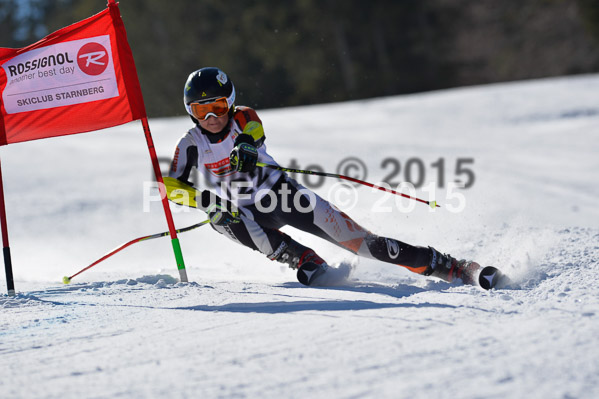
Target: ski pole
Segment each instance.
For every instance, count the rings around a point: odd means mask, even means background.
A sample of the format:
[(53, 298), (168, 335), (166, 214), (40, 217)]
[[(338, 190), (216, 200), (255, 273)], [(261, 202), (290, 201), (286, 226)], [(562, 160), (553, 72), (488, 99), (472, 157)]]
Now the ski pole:
[(312, 175), (337, 178), (361, 184), (369, 187), (374, 188), (397, 195), (429, 205), (432, 208), (441, 207), (434, 201), (427, 201), (419, 198), (413, 197), (403, 193), (398, 192), (392, 189), (387, 188), (364, 181), (358, 179), (343, 175), (324, 172), (296, 169), (280, 167), (280, 166), (257, 162), (255, 166), (278, 170), (290, 173), (310, 174)]
[[(94, 266), (113, 255), (124, 249), (129, 246), (138, 242), (162, 237), (170, 235), (169, 231), (141, 237), (132, 240), (120, 246), (108, 253), (103, 256), (88, 266), (76, 273), (71, 276), (63, 276), (63, 283), (68, 285), (71, 281), (71, 279)], [(189, 231), (201, 226), (210, 222), (210, 220), (205, 220), (198, 223), (187, 227), (176, 230), (177, 233), (181, 233)]]

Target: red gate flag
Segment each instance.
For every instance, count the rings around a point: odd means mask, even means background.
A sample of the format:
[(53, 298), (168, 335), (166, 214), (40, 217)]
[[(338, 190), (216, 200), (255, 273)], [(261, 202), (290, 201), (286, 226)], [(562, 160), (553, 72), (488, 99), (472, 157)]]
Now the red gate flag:
[[(20, 49), (0, 48), (0, 145), (98, 130), (137, 120), (141, 120), (161, 198), (182, 283), (188, 281), (177, 233), (169, 206), (153, 141), (151, 135), (134, 61), (116, 0), (109, 0), (107, 9), (91, 17), (52, 33), (36, 43)], [(9, 296), (14, 294), (14, 287), (6, 221), (1, 171), (0, 172), (0, 229), (2, 233), (5, 266)]]
[(132, 53), (128, 43), (118, 5), (110, 1), (107, 8), (98, 14), (52, 33), (36, 43), (20, 49), (0, 48), (0, 145), (98, 130), (147, 117)]

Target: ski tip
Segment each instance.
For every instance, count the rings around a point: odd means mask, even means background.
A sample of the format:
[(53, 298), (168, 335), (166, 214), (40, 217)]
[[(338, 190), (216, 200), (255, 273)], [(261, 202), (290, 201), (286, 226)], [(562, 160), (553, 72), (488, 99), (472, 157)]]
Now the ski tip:
[(68, 276), (64, 276), (62, 280), (63, 282), (63, 284), (69, 284), (71, 280)]
[(486, 266), (480, 271), (479, 278), (479, 284), (483, 289), (488, 290), (495, 288), (498, 282), (499, 282), (503, 275), (500, 270), (495, 267), (491, 266)]

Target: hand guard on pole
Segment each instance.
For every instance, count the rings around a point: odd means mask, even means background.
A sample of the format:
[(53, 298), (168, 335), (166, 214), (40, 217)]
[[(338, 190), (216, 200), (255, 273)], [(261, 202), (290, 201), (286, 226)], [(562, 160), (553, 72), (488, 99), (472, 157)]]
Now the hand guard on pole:
[(230, 154), (230, 165), (233, 170), (244, 173), (251, 172), (255, 169), (258, 158), (258, 152), (256, 148), (254, 139), (249, 134), (240, 134), (235, 141), (235, 145)]

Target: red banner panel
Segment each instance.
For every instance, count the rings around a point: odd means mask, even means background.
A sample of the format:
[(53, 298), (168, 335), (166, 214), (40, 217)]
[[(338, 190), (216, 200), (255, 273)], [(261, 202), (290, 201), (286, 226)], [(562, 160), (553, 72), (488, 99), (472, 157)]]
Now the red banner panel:
[(122, 124), (146, 117), (145, 108), (133, 58), (117, 4), (110, 3), (107, 9), (89, 18), (54, 32), (36, 43), (21, 49), (0, 48), (0, 145), (97, 130)]

